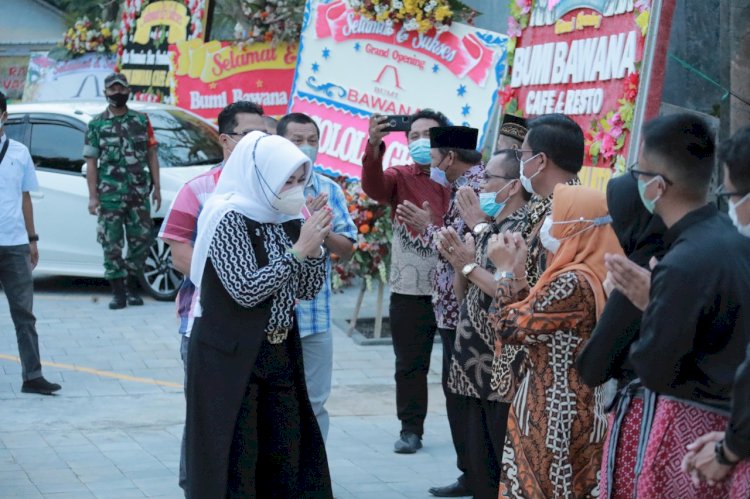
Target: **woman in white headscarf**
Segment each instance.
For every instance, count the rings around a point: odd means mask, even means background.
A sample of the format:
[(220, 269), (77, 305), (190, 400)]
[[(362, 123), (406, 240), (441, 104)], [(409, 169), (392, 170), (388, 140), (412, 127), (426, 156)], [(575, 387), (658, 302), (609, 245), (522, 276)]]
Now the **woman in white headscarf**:
[(200, 214), (190, 277), (200, 289), (200, 308), (191, 334), (188, 367), (186, 432), (187, 496), (193, 499), (236, 497), (330, 498), (332, 494), (324, 444), (306, 393), (300, 342), (294, 312), (296, 299), (311, 299), (320, 291), (326, 276), (323, 240), (331, 229), (331, 214), (324, 210), (316, 212), (302, 225), (300, 212), (305, 202), (303, 190), (311, 175), (311, 162), (296, 146), (282, 137), (253, 132), (241, 140), (225, 165), (215, 191)]

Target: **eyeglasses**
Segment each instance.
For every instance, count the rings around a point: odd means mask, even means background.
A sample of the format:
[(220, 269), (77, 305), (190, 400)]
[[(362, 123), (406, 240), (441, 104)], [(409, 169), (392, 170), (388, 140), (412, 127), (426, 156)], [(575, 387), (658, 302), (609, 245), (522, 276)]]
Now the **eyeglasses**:
[(663, 178), (665, 182), (669, 185), (673, 185), (672, 181), (671, 181), (664, 175), (660, 173), (649, 172), (637, 169), (638, 163), (635, 163), (629, 167), (628, 170), (631, 175), (635, 180), (639, 180), (639, 176), (651, 177), (652, 178), (659, 177)]
[(715, 196), (727, 199), (733, 197), (742, 197), (747, 196), (750, 192), (734, 191), (723, 191), (722, 188), (717, 188), (713, 193)]
[(245, 131), (237, 132), (226, 132), (223, 134), (228, 135), (244, 137), (253, 132), (257, 131), (266, 132), (265, 130), (257, 129), (250, 129)]
[(534, 151), (530, 149), (512, 149), (512, 151), (514, 151), (516, 159), (520, 162), (521, 160), (522, 162), (523, 153), (530, 152), (528, 153), (533, 153)]
[(492, 179), (516, 180), (518, 180), (518, 177), (513, 177), (484, 173), (483, 176), (482, 180), (484, 181), (488, 181)]

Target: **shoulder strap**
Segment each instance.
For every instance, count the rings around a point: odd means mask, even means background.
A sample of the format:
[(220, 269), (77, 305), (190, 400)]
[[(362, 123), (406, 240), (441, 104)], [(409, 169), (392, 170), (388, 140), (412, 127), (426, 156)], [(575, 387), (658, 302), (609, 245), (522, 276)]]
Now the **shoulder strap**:
[(6, 137), (6, 141), (5, 141), (1, 150), (0, 151), (0, 163), (1, 165), (3, 160), (9, 147), (10, 138)]

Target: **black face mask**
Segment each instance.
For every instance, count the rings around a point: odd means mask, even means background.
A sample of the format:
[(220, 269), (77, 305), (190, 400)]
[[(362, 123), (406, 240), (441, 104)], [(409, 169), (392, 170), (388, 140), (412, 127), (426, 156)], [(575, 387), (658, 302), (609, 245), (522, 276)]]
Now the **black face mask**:
[(130, 95), (128, 94), (116, 93), (107, 96), (107, 100), (113, 107), (120, 108), (126, 105)]

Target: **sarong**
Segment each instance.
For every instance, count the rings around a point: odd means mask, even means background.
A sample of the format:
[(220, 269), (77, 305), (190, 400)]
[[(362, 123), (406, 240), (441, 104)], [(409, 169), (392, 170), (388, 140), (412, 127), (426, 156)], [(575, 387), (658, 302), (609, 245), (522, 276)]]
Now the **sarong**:
[(678, 401), (672, 398), (661, 396), (657, 403), (651, 432), (645, 454), (642, 470), (637, 482), (637, 498), (644, 499), (680, 498), (685, 499), (715, 499), (719, 498), (746, 499), (750, 496), (750, 460), (744, 460), (734, 467), (731, 475), (724, 481), (711, 486), (702, 480), (697, 488), (693, 485), (689, 475), (681, 471), (681, 462), (686, 452), (686, 446), (704, 434), (714, 431), (725, 431), (730, 418), (716, 409)]

